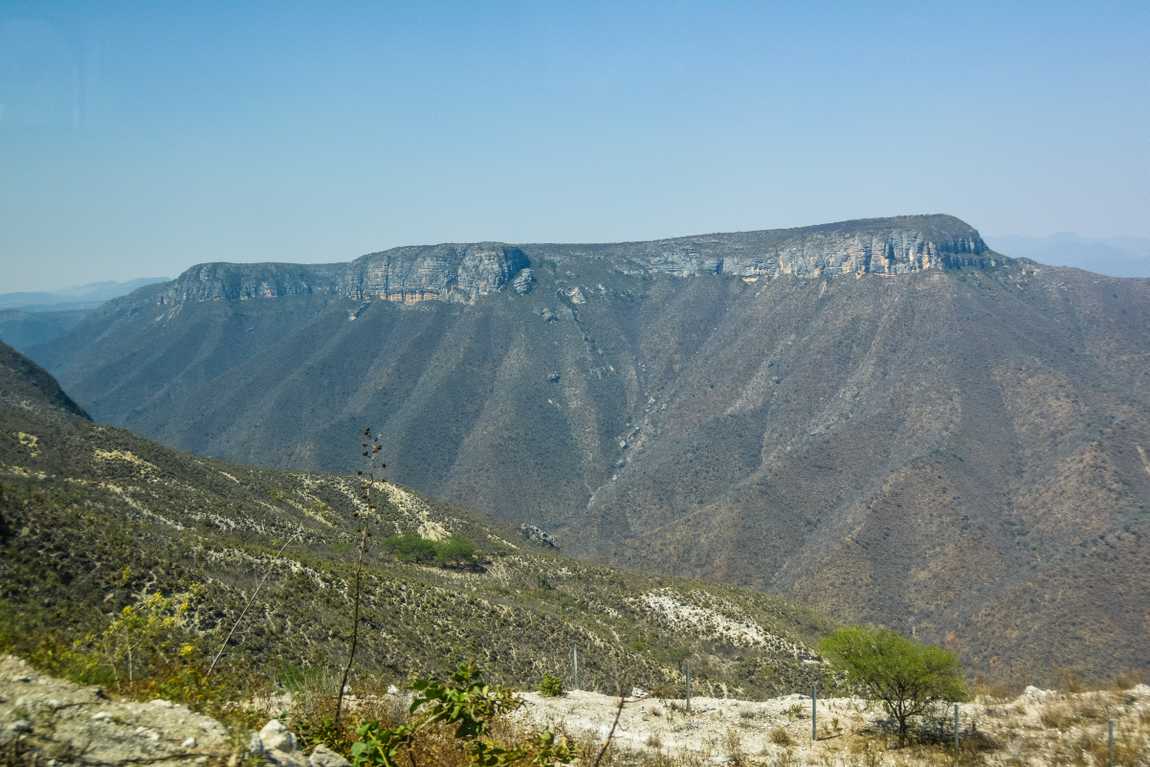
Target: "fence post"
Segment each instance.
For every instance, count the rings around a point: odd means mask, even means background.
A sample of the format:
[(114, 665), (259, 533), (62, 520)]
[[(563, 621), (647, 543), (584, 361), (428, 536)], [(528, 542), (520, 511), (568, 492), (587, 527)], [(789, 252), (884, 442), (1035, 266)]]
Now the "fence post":
[(579, 689), (579, 678), (578, 655), (577, 646), (572, 646), (573, 672), (573, 680), (572, 689)]
[(1115, 720), (1111, 719), (1108, 722), (1108, 767), (1114, 767), (1115, 763)]
[(817, 685), (812, 685), (811, 692), (811, 716), (812, 720), (811, 731), (811, 739), (812, 743), (817, 742)]
[(686, 709), (689, 713), (691, 709), (691, 681), (689, 663), (684, 661), (685, 682), (686, 690)]
[(957, 758), (960, 746), (960, 734), (959, 730), (960, 726), (960, 719), (959, 704), (955, 702), (954, 707), (954, 749)]

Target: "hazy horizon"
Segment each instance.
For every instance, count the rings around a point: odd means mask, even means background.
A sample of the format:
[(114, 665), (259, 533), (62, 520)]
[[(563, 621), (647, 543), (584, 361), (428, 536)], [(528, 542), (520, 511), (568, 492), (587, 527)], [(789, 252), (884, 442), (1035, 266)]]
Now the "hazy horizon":
[(1028, 3), (1004, 10), (985, 3), (954, 9), (895, 8), (821, 9), (680, 3), (646, 10), (591, 3), (576, 9), (535, 5), (392, 4), (334, 12), (310, 6), (208, 4), (174, 11), (116, 3), (94, 6), (13, 2), (0, 9), (0, 157), (8, 182), (0, 187), (1, 292), (177, 273), (204, 261), (332, 262), (403, 244), (475, 240), (604, 242), (787, 227), (923, 211), (954, 214), (984, 232), (1011, 232), (1038, 238), (1069, 230), (1094, 239), (1150, 237), (1150, 105), (1143, 97), (1150, 57), (1141, 32), (1150, 26), (1150, 7), (1130, 2), (1099, 8)]
[[(980, 233), (991, 248), (1011, 257), (1027, 258), (1053, 266), (1069, 266), (1116, 277), (1150, 278), (1150, 238), (1123, 236), (1091, 238), (1072, 232), (1057, 232), (1036, 236), (1007, 233), (994, 234)], [(15, 303), (10, 306), (33, 305), (38, 302), (30, 299), (41, 294), (52, 294), (63, 299), (69, 293), (100, 287), (136, 289), (134, 283), (166, 281), (176, 277), (196, 263), (189, 263), (173, 271), (168, 277), (143, 276), (119, 280), (98, 280), (86, 284), (48, 285), (31, 290), (0, 291), (0, 297), (26, 294), (31, 298), (23, 303)], [(331, 262), (345, 262), (371, 251), (365, 251), (342, 258), (335, 258)], [(407, 245), (430, 244), (435, 243), (403, 243)]]

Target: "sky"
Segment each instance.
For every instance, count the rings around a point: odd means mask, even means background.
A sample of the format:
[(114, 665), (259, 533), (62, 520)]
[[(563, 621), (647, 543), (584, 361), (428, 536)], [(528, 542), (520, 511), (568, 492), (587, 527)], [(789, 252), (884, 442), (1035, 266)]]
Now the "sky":
[(0, 0), (0, 292), (57, 288), (98, 280), (174, 274), (203, 261), (343, 261), (390, 246), (450, 241), (610, 241), (804, 225), (844, 219), (921, 212), (951, 212), (987, 233), (1150, 237), (1150, 3), (976, 2), (955, 3), (495, 2), (57, 2)]

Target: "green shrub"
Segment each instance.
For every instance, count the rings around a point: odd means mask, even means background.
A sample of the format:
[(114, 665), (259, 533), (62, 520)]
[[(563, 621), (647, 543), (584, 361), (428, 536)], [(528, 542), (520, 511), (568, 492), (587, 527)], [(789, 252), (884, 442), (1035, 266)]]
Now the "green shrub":
[(436, 560), (442, 566), (469, 564), (476, 558), (476, 548), (470, 541), (458, 536), (452, 536), (436, 545)]
[(443, 567), (471, 564), (475, 559), (477, 551), (473, 543), (466, 539), (458, 536), (452, 536), (442, 541), (435, 541), (416, 535), (405, 534), (392, 536), (383, 541), (383, 546), (401, 561), (418, 564), (437, 564)]
[[(359, 740), (351, 746), (355, 766), (392, 767), (415, 762), (414, 756), (420, 745), (420, 738), (436, 728), (444, 728), (451, 733), (464, 764), (476, 767), (510, 767), (517, 765), (544, 767), (571, 763), (576, 751), (562, 738), (548, 730), (514, 744), (500, 744), (493, 735), (493, 729), (499, 720), (521, 707), (523, 703), (509, 688), (488, 685), (474, 665), (462, 665), (447, 682), (422, 678), (410, 686), (414, 694), (409, 722), (386, 728), (378, 721), (364, 723), (358, 729)], [(400, 755), (406, 752), (408, 760), (400, 762)]]
[(383, 546), (401, 561), (413, 563), (432, 563), (436, 557), (436, 547), (435, 542), (417, 535), (396, 535), (383, 540)]
[(539, 684), (538, 689), (539, 694), (548, 697), (558, 697), (564, 694), (564, 686), (561, 678), (553, 674), (547, 673), (543, 677)]

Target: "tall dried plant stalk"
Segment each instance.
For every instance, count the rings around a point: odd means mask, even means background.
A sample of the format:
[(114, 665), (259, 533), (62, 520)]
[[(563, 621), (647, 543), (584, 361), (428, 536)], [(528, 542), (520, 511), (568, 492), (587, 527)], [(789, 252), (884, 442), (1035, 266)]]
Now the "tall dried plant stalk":
[(369, 427), (362, 432), (361, 455), (366, 469), (357, 472), (361, 481), (361, 489), (365, 511), (359, 512), (362, 520), (359, 544), (355, 568), (353, 595), (353, 623), (347, 662), (343, 670), (337, 697), (337, 703), (333, 722), (338, 729), (340, 723), (348, 679), (352, 670), (358, 646), (363, 574), (363, 565), (366, 553), (368, 538), (368, 516), (365, 510), (370, 509), (376, 474), (387, 467), (381, 460), (382, 447), (379, 436)]

